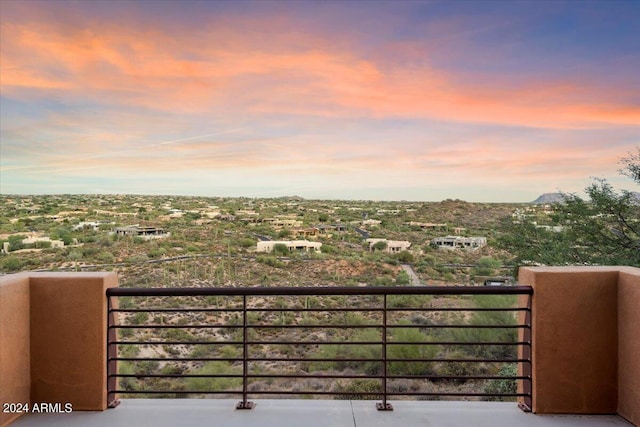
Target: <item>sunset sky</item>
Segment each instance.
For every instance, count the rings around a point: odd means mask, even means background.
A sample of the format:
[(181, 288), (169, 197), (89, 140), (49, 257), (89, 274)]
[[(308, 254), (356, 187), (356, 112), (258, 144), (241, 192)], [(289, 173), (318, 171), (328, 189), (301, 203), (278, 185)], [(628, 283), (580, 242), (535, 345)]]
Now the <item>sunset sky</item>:
[(449, 198), (488, 202), (527, 202), (548, 191), (580, 192), (595, 177), (607, 178), (615, 187), (637, 190), (632, 182), (618, 174), (618, 159), (640, 146), (640, 1), (632, 1), (295, 1), (42, 1), (1, 0), (0, 5), (0, 190), (1, 194), (119, 193), (265, 197), (295, 195), (313, 199), (438, 200)]

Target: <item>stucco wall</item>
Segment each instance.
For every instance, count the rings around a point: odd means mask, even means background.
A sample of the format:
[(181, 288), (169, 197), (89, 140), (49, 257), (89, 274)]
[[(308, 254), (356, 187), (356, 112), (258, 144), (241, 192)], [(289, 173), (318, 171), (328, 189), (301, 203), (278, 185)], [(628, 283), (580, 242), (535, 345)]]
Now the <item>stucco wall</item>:
[[(25, 274), (18, 274), (0, 278), (0, 403), (30, 403), (30, 340), (29, 277)], [(0, 425), (5, 426), (21, 415), (17, 413), (5, 413), (3, 410), (0, 414)]]
[(618, 352), (619, 356), (618, 365), (618, 413), (636, 425), (640, 425), (640, 269), (625, 269), (620, 271), (618, 287)]
[(532, 285), (534, 292), (532, 301), (533, 315), (533, 411), (537, 413), (574, 413), (595, 414), (618, 413), (638, 426), (640, 419), (640, 333), (640, 269), (627, 267), (537, 267), (520, 269), (519, 283)]
[(48, 275), (31, 275), (31, 397), (34, 402), (72, 403), (74, 410), (97, 410), (106, 409), (106, 306), (106, 288), (117, 284), (116, 274), (98, 273), (85, 273), (77, 275), (62, 275), (55, 277)]
[(533, 347), (533, 411), (537, 413), (616, 413), (617, 406), (617, 271), (611, 269), (551, 268), (524, 268), (520, 270), (519, 282), (533, 286), (534, 292), (532, 303), (533, 315), (532, 343)]
[[(71, 404), (72, 410), (106, 410), (106, 339), (107, 335), (106, 318), (106, 288), (117, 286), (117, 275), (112, 273), (26, 273), (17, 275), (4, 276), (0, 280), (0, 305), (0, 354), (2, 358), (0, 365), (0, 396), (3, 402), (19, 402), (61, 404)], [(3, 426), (13, 420), (2, 413), (0, 420)]]

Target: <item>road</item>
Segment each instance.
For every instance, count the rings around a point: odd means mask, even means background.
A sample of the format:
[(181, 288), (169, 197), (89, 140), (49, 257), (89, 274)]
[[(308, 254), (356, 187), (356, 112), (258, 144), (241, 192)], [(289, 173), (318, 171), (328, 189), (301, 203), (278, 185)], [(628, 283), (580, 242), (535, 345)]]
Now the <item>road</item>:
[(413, 269), (413, 267), (409, 264), (400, 264), (404, 271), (407, 272), (411, 279), (411, 285), (414, 286), (423, 286), (419, 278)]

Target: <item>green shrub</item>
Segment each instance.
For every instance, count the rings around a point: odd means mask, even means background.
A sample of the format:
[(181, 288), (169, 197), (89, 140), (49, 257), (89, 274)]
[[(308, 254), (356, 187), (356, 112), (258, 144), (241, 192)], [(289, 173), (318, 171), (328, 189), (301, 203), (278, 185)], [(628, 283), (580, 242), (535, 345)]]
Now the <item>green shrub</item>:
[[(387, 345), (387, 357), (393, 359), (427, 359), (435, 357), (438, 351), (438, 346), (434, 345), (424, 344), (430, 342), (430, 337), (423, 333), (417, 328), (398, 328), (392, 329), (392, 338), (391, 342), (408, 342), (416, 344)], [(389, 372), (396, 375), (425, 375), (431, 373), (433, 365), (429, 362), (410, 362), (389, 362)], [(410, 325), (408, 321), (398, 322), (402, 325)]]
[(238, 245), (243, 248), (250, 248), (256, 246), (256, 243), (254, 239), (248, 238), (243, 238), (238, 241)]
[[(484, 393), (501, 394), (513, 394), (517, 392), (517, 382), (513, 379), (504, 379), (500, 380), (491, 380), (485, 388)], [(517, 364), (513, 363), (503, 365), (499, 372), (499, 376), (506, 377), (517, 375)], [(516, 398), (512, 397), (488, 396), (484, 400), (494, 401), (513, 400)]]
[(281, 243), (276, 243), (273, 248), (272, 253), (277, 256), (286, 256), (290, 254), (290, 252), (288, 248), (285, 244)]
[(147, 255), (150, 258), (159, 258), (166, 254), (166, 249), (161, 247), (158, 247), (150, 249)]
[(193, 370), (189, 373), (200, 375), (213, 375), (214, 377), (206, 378), (187, 378), (186, 381), (188, 389), (198, 391), (239, 390), (242, 385), (242, 378), (224, 377), (215, 377), (217, 375), (234, 375), (241, 374), (241, 367), (233, 367), (230, 363), (222, 361), (212, 361), (206, 363), (202, 368)]
[(113, 254), (109, 252), (105, 251), (102, 251), (98, 256), (98, 260), (103, 263), (109, 264), (115, 262), (115, 258)]
[(398, 285), (409, 285), (411, 282), (411, 278), (407, 272), (403, 270), (404, 271), (400, 271), (396, 277), (395, 282)]
[(380, 394), (371, 395), (369, 394), (357, 394), (360, 393), (382, 393), (382, 385), (380, 380), (370, 379), (352, 379), (348, 384), (339, 383), (334, 389), (335, 392), (355, 393), (355, 395), (344, 395), (340, 394), (336, 395), (336, 400), (375, 400), (380, 398)]
[(22, 260), (15, 256), (9, 256), (1, 260), (2, 270), (8, 272), (10, 272), (9, 273), (18, 271), (22, 268), (23, 264)]
[(400, 263), (413, 263), (415, 259), (414, 255), (408, 251), (404, 250), (397, 254), (396, 257)]
[(285, 267), (285, 263), (272, 256), (258, 256), (255, 261), (271, 266), (271, 267), (280, 268)]

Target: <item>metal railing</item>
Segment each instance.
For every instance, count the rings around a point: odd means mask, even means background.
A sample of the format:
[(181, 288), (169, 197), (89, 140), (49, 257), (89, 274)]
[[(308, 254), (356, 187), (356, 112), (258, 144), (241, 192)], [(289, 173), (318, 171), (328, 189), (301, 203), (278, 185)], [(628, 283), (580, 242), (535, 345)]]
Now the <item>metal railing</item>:
[[(531, 286), (483, 287), (455, 286), (420, 286), (416, 287), (302, 287), (184, 288), (111, 288), (107, 290), (108, 304), (108, 403), (111, 408), (118, 404), (117, 395), (161, 395), (177, 397), (214, 395), (241, 396), (237, 409), (253, 408), (249, 395), (308, 395), (382, 400), (376, 404), (379, 410), (393, 410), (387, 399), (391, 396), (410, 396), (425, 399), (519, 399), (522, 410), (531, 409)], [(311, 389), (302, 390), (295, 382), (331, 380), (330, 386), (313, 383)]]

